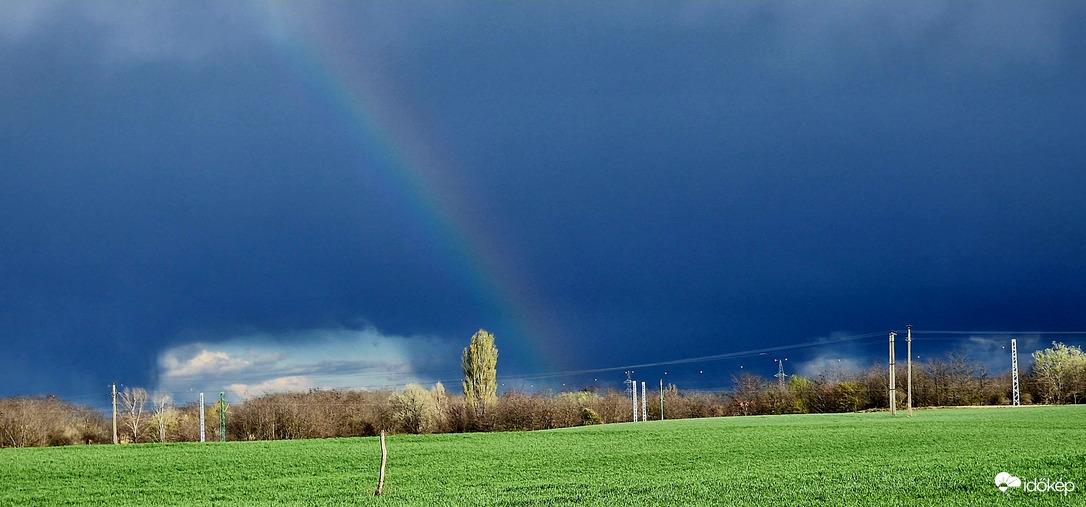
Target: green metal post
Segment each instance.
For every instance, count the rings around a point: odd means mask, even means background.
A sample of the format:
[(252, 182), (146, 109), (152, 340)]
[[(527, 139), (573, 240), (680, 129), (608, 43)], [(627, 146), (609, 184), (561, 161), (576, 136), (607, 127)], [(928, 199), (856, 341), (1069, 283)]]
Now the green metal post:
[(225, 392), (220, 392), (220, 442), (226, 442), (226, 411)]

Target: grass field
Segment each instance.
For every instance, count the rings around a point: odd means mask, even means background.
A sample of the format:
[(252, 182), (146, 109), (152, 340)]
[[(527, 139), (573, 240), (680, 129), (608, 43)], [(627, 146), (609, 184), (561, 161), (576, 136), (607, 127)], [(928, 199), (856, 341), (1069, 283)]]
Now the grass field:
[[(1086, 504), (1086, 406), (922, 410), (912, 419), (883, 413), (743, 417), (618, 424), (535, 432), (388, 437), (389, 463), (385, 496), (372, 498), (377, 478), (378, 441), (374, 438), (263, 442), (156, 444), (0, 450), (0, 505), (51, 504), (55, 505), (330, 504), (430, 505), (529, 504), (660, 505), (664, 504), (759, 505), (985, 505)], [(1021, 478), (1023, 484), (1036, 477), (1075, 482), (1076, 490), (1066, 495), (1055, 492), (998, 491), (993, 477), (1004, 471)]]

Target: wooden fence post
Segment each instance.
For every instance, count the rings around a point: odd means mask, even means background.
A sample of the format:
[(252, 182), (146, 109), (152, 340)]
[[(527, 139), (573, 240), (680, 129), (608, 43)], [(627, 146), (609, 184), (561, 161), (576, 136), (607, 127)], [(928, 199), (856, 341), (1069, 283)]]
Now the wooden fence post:
[(385, 432), (383, 429), (380, 434), (380, 443), (381, 455), (379, 481), (374, 495), (379, 497), (382, 493), (383, 486), (385, 479), (385, 471), (387, 456), (387, 451), (385, 439)]

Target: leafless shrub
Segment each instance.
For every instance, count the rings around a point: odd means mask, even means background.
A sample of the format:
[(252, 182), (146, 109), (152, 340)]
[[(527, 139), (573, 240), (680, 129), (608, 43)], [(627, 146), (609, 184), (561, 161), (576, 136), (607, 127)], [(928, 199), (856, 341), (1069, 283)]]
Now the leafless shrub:
[(66, 445), (93, 443), (105, 441), (110, 437), (103, 416), (89, 407), (73, 404), (59, 399), (54, 396), (47, 397), (14, 397), (0, 400), (0, 447), (24, 447)]

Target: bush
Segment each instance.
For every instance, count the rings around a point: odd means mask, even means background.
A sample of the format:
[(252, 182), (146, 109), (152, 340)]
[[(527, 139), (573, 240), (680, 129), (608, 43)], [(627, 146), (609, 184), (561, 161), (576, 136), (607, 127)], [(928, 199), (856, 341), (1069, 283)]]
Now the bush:
[(411, 433), (428, 433), (441, 429), (445, 423), (444, 419), (446, 414), (447, 396), (442, 385), (439, 381), (429, 392), (416, 384), (408, 384), (404, 391), (396, 393), (389, 397), (389, 403), (392, 421), (397, 425), (398, 429)]
[(581, 425), (592, 425), (603, 424), (598, 413), (590, 408), (584, 407), (581, 413)]

